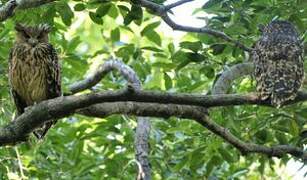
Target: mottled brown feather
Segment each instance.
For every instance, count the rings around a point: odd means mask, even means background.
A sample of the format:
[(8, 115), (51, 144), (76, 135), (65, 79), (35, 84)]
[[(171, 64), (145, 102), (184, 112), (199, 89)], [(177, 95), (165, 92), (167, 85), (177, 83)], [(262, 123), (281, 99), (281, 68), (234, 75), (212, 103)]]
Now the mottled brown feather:
[(277, 21), (277, 20), (270, 23), (262, 29), (262, 35), (259, 40), (255, 43), (253, 52), (252, 53), (252, 58), (255, 65), (255, 74), (257, 85), (257, 90), (260, 94), (261, 99), (266, 101), (268, 98), (273, 106), (280, 107), (288, 101), (293, 100), (297, 95), (297, 93), (302, 84), (304, 76), (303, 59), (302, 57), (303, 53), (303, 48), (300, 41), (298, 32), (292, 24), (286, 21)]
[[(9, 58), (9, 80), (11, 88), (11, 92), (17, 111), (17, 115), (22, 114), (27, 106), (31, 106), (44, 100), (61, 96), (61, 83), (60, 68), (56, 52), (52, 45), (48, 41), (48, 34), (50, 29), (47, 25), (42, 25), (31, 27), (18, 24), (15, 29), (17, 31), (15, 44), (11, 50)], [(43, 138), (48, 130), (57, 120), (50, 120), (44, 124), (41, 128), (35, 129), (34, 134), (39, 138)]]

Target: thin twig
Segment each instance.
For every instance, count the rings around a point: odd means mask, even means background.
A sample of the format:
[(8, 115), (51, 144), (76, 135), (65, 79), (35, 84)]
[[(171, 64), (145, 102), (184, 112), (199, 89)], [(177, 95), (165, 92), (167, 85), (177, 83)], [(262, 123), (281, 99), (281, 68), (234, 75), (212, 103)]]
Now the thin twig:
[(25, 176), (23, 170), (23, 166), (21, 160), (20, 153), (19, 155), (18, 147), (14, 147), (14, 149), (16, 153), (18, 164), (19, 169), (20, 173), (22, 179), (25, 179)]
[(211, 35), (225, 40), (246, 51), (251, 52), (252, 50), (251, 48), (247, 47), (243, 44), (238, 41), (233, 39), (227, 35), (223, 32), (219, 31), (204, 27), (203, 28), (199, 28), (187, 26), (180, 25), (174, 22), (168, 15), (167, 13), (160, 17), (163, 19), (165, 23), (169, 25), (172, 29), (186, 32), (190, 32), (203, 33)]
[(186, 3), (194, 1), (195, 0), (180, 0), (176, 2), (168, 5), (165, 5), (165, 10), (167, 11), (171, 9)]
[[(175, 22), (168, 16), (167, 11), (169, 10), (166, 4), (166, 6), (157, 4), (153, 2), (146, 0), (139, 0), (141, 6), (145, 7), (153, 11), (156, 15), (161, 17), (165, 23), (169, 25), (172, 29), (187, 32), (203, 33), (226, 40), (226, 41), (231, 43), (247, 52), (251, 52), (252, 50), (253, 49), (246, 46), (238, 41), (233, 39), (227, 35), (223, 32), (204, 27), (203, 28), (199, 28), (187, 26), (180, 25)], [(183, 0), (178, 2), (173, 4), (175, 4), (175, 7), (178, 3), (179, 5), (190, 1), (187, 0)], [(174, 6), (171, 3), (171, 7)]]

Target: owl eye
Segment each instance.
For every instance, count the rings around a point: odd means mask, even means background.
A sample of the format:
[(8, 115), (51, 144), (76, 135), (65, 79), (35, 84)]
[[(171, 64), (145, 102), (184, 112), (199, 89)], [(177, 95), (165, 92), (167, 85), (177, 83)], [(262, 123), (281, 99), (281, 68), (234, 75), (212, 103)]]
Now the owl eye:
[(43, 38), (43, 34), (42, 33), (38, 35), (40, 36), (36, 37), (39, 39)]
[(23, 36), (27, 39), (31, 38), (30, 37), (27, 33), (23, 31)]

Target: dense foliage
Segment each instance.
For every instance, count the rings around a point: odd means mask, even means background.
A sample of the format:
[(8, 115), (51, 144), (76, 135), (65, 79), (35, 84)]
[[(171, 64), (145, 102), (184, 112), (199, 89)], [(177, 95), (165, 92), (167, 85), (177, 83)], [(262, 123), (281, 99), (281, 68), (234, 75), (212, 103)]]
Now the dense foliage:
[[(249, 60), (245, 52), (241, 49), (223, 40), (206, 34), (188, 33), (178, 43), (161, 28), (161, 19), (129, 1), (91, 0), (80, 0), (70, 1), (64, 0), (54, 2), (37, 8), (17, 11), (15, 16), (0, 24), (0, 124), (4, 125), (12, 119), (15, 110), (9, 95), (7, 72), (7, 58), (14, 39), (14, 23), (19, 22), (30, 24), (47, 23), (52, 25), (51, 42), (56, 48), (61, 60), (63, 77), (62, 82), (65, 92), (69, 84), (82, 79), (86, 74), (94, 71), (98, 64), (111, 55), (120, 58), (136, 71), (143, 84), (143, 89), (152, 90), (209, 94), (214, 82), (225, 68)], [(44, 141), (38, 142), (34, 139), (27, 143), (12, 147), (0, 147), (0, 179), (18, 179), (22, 178), (39, 179), (103, 179), (134, 179), (136, 172), (134, 152), (134, 133), (136, 122), (134, 117), (120, 116), (113, 116), (103, 119), (74, 115), (59, 122), (48, 134)], [(281, 177), (277, 170), (289, 161), (289, 156), (277, 160), (263, 155), (253, 154), (242, 156), (239, 151), (196, 123), (182, 119), (172, 118), (167, 121), (160, 119), (152, 120), (150, 160), (154, 179), (198, 179), (202, 177), (228, 178), (233, 179), (242, 178), (257, 179), (261, 176), (266, 177)], [(301, 0), (210, 0), (194, 12), (197, 13), (205, 12), (212, 15), (207, 24), (210, 28), (221, 31), (250, 47), (259, 38), (258, 25), (267, 23), (274, 19), (285, 19), (295, 24), (306, 43), (307, 39), (304, 35), (307, 28), (307, 1)], [(300, 133), (307, 129), (307, 103), (299, 103), (279, 109), (257, 106), (240, 106), (212, 109), (209, 114), (216, 122), (226, 127), (236, 135), (244, 140), (266, 145), (289, 144), (302, 147), (305, 142), (300, 140)], [(94, 88), (101, 90), (118, 89), (126, 85), (124, 79), (115, 72), (108, 75)], [(255, 91), (255, 83), (251, 77), (243, 77), (234, 83), (229, 93), (242, 93)]]

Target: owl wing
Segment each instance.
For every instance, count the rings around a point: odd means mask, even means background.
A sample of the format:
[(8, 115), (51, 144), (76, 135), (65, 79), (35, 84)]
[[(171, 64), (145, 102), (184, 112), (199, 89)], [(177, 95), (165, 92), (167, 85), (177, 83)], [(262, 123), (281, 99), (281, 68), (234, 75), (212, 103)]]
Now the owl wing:
[[(57, 54), (55, 50), (51, 44), (48, 44), (46, 49), (47, 53), (44, 56), (44, 60), (46, 61), (47, 67), (46, 71), (47, 95), (48, 99), (56, 98), (57, 97), (61, 96), (61, 80), (60, 67)], [(34, 135), (39, 139), (43, 138), (47, 132), (49, 128), (57, 122), (57, 120), (51, 120), (47, 122), (42, 126), (42, 127), (34, 131)]]
[(58, 57), (56, 51), (50, 43), (48, 46), (48, 58), (47, 62), (48, 66), (47, 73), (47, 87), (48, 85), (47, 92), (47, 96), (49, 99), (61, 96), (61, 81), (60, 66), (58, 61)]
[[(287, 42), (283, 42), (282, 47), (277, 46), (273, 44), (269, 41), (261, 40), (260, 38), (260, 42), (256, 43), (255, 49), (253, 54), (253, 58), (255, 65), (255, 75), (257, 83), (257, 91), (260, 92), (260, 96), (262, 100), (271, 99), (271, 104), (277, 107), (281, 106), (286, 102), (295, 98), (300, 87), (302, 83), (304, 75), (303, 63), (303, 59), (301, 57), (302, 48), (294, 44), (296, 43), (290, 42), (288, 45)], [(288, 47), (284, 48), (283, 46)]]
[(22, 98), (13, 88), (11, 84), (12, 78), (19, 78), (17, 77), (12, 77), (10, 74), (11, 74), (13, 70), (12, 65), (13, 57), (13, 53), (15, 50), (14, 46), (10, 51), (8, 60), (9, 64), (9, 77), (10, 91), (11, 95), (13, 99), (13, 101), (16, 107), (17, 112), (17, 116), (21, 115), (24, 111), (24, 107), (25, 109), (27, 106), (26, 102)]
[(257, 84), (257, 90), (260, 94), (261, 99), (264, 100), (268, 99), (270, 96), (273, 88), (272, 85), (269, 80), (271, 78), (269, 72), (273, 65), (272, 63), (268, 62), (268, 52), (264, 50), (266, 48), (264, 44), (259, 42), (255, 44), (253, 55), (253, 59), (255, 68), (255, 76)]
[(301, 47), (297, 46), (293, 48), (292, 49), (290, 45), (288, 53), (287, 51), (288, 57), (282, 57), (282, 60), (277, 61), (276, 64), (276, 69), (274, 75), (272, 75), (274, 78), (274, 89), (272, 93), (272, 104), (275, 104), (280, 106), (284, 104), (284, 102), (286, 102), (290, 100), (293, 100), (297, 95), (298, 91), (302, 84), (304, 76), (303, 60), (301, 57)]

